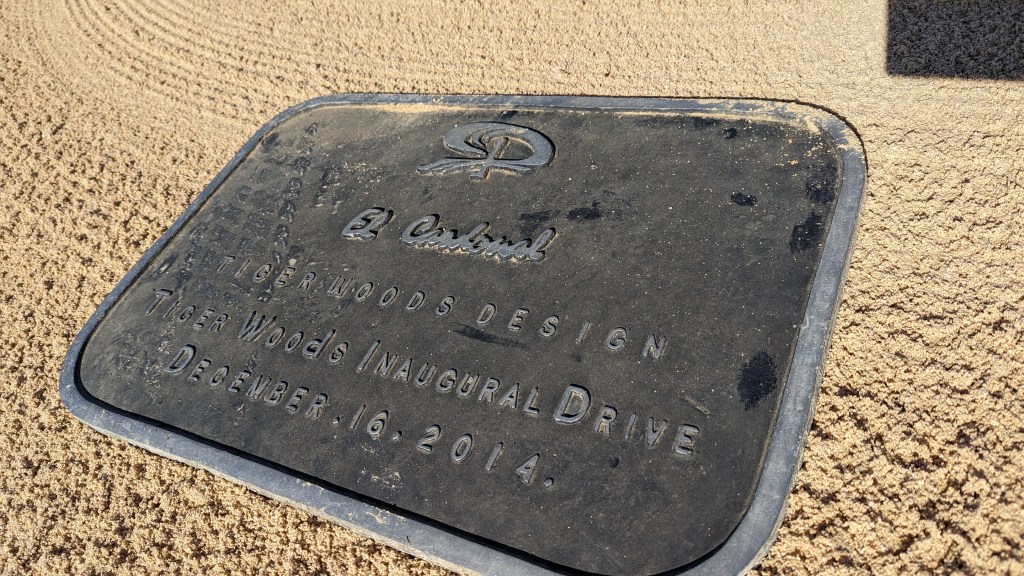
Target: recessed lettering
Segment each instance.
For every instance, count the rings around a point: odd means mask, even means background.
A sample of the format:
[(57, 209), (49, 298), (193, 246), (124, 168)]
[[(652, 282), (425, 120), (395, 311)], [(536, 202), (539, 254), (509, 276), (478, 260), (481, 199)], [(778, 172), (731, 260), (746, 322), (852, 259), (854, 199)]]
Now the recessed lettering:
[(624, 347), (627, 333), (625, 329), (620, 327), (621, 328), (616, 328), (610, 331), (605, 341), (607, 348), (613, 351), (619, 351)]
[(435, 249), (444, 252), (463, 253), (471, 255), (478, 255), (503, 261), (509, 260), (527, 262), (536, 262), (544, 259), (546, 249), (555, 236), (555, 228), (549, 228), (540, 233), (535, 239), (528, 238), (517, 241), (508, 240), (505, 236), (496, 239), (486, 234), (490, 225), (485, 222), (477, 225), (465, 233), (460, 235), (457, 229), (445, 229), (439, 225), (440, 217), (434, 213), (414, 220), (402, 231), (401, 240), (404, 244), (414, 247)]
[(589, 409), (591, 398), (589, 391), (581, 386), (569, 385), (565, 389), (554, 415), (555, 421), (561, 424), (574, 424), (584, 419)]
[(513, 314), (508, 324), (508, 328), (510, 331), (517, 332), (522, 330), (524, 321), (529, 312), (529, 309), (519, 308)]
[(379, 305), (384, 307), (388, 306), (395, 301), (399, 293), (399, 289), (396, 287), (392, 287), (385, 291), (382, 295), (379, 301)]
[(145, 314), (148, 315), (150, 314), (159, 306), (163, 299), (172, 295), (174, 291), (165, 289), (154, 289), (154, 300), (151, 305), (147, 310)]
[(413, 311), (418, 309), (422, 305), (425, 300), (425, 293), (420, 291), (416, 291), (410, 298), (408, 302), (405, 307), (406, 310)]
[(189, 381), (197, 382), (201, 373), (211, 364), (211, 360), (204, 358), (197, 364), (191, 373), (188, 377)]
[(549, 338), (555, 335), (557, 331), (559, 321), (559, 317), (552, 315), (545, 319), (539, 331), (541, 335), (546, 338)]
[(216, 371), (209, 379), (208, 384), (212, 387), (218, 386), (220, 384), (224, 381), (230, 372), (230, 368), (227, 366), (223, 366)]
[(348, 287), (352, 282), (352, 278), (345, 278), (338, 276), (332, 283), (328, 290), (328, 294), (340, 297), (342, 295), (343, 295)]
[(276, 321), (276, 317), (272, 317), (268, 320), (265, 315), (260, 315), (257, 319), (257, 311), (252, 311), (243, 325), (239, 333), (238, 338), (246, 341), (251, 342), (260, 337), (264, 331)]
[(367, 434), (374, 440), (378, 439), (383, 433), (386, 427), (388, 416), (389, 418), (389, 412), (385, 410), (378, 413), (370, 420), (366, 427)]
[(503, 449), (503, 442), (497, 442), (493, 448), (488, 458), (487, 462), (485, 466), (485, 470), (489, 472), (493, 469), (495, 464), (500, 456)]
[(490, 403), (494, 401), (494, 395), (500, 386), (500, 381), (494, 378), (488, 378), (482, 388), (477, 400), (480, 401), (484, 401)]
[(289, 280), (296, 270), (295, 266), (286, 266), (280, 273), (275, 280), (274, 283), (275, 286), (285, 286)]
[(476, 322), (481, 325), (485, 325), (494, 317), (496, 310), (495, 304), (487, 303), (481, 310), (479, 315), (477, 317)]
[(447, 314), (452, 310), (452, 306), (455, 302), (455, 298), (451, 296), (446, 296), (441, 302), (438, 306), (436, 313), (439, 316), (443, 316)]
[(175, 373), (182, 371), (190, 364), (196, 353), (196, 348), (191, 345), (184, 345), (178, 352), (164, 369), (166, 372)]
[(498, 407), (508, 407), (514, 409), (516, 408), (518, 399), (519, 383), (514, 383), (498, 402)]
[(272, 405), (279, 403), (283, 397), (288, 388), (288, 382), (280, 381), (269, 390), (264, 398), (265, 402)]
[(610, 406), (604, 406), (600, 411), (597, 419), (594, 425), (594, 430), (606, 436), (610, 436), (611, 432), (611, 425), (617, 416), (617, 412), (615, 408)]
[(240, 390), (242, 386), (252, 373), (250, 370), (240, 370), (236, 375), (232, 382), (227, 389), (229, 392), (236, 393)]
[(523, 484), (530, 484), (533, 480), (540, 455), (535, 453), (516, 468), (515, 473), (521, 480)]
[(381, 356), (374, 370), (374, 372), (381, 376), (386, 378), (399, 359), (397, 357), (385, 351)]
[(360, 213), (343, 228), (341, 235), (346, 238), (361, 240), (371, 240), (375, 238), (380, 231), (390, 220), (392, 216), (392, 211), (381, 208), (370, 208)]
[(358, 301), (363, 301), (367, 299), (372, 292), (374, 287), (373, 282), (368, 282), (361, 285), (357, 290), (354, 298)]
[(395, 382), (408, 382), (409, 380), (413, 364), (412, 358), (407, 358), (395, 372), (392, 378)]
[(673, 448), (673, 452), (681, 457), (688, 458), (693, 455), (695, 442), (695, 438), (699, 433), (699, 429), (691, 425), (684, 425), (679, 427)]
[(418, 387), (422, 387), (430, 383), (437, 369), (436, 365), (431, 365), (424, 363), (418, 370), (414, 380), (414, 386)]
[(273, 269), (272, 265), (268, 263), (263, 265), (257, 269), (254, 273), (252, 277), (253, 281), (258, 282), (262, 281), (269, 276)]
[(430, 454), (433, 450), (433, 446), (440, 436), (441, 430), (440, 426), (432, 425), (427, 428), (423, 437), (422, 437), (417, 445), (417, 450), (425, 454)]
[(460, 396), (467, 396), (471, 395), (480, 379), (480, 374), (473, 374), (466, 372), (463, 375), (457, 389), (457, 394)]
[(446, 369), (438, 378), (435, 386), (438, 392), (447, 392), (451, 390), (455, 384), (458, 375), (456, 370), (452, 369)]
[(271, 377), (259, 374), (256, 379), (252, 381), (250, 386), (246, 393), (246, 395), (253, 399), (260, 398), (267, 390), (273, 380)]
[(450, 452), (451, 459), (455, 462), (462, 462), (468, 456), (473, 444), (473, 437), (469, 434), (464, 434), (455, 441)]

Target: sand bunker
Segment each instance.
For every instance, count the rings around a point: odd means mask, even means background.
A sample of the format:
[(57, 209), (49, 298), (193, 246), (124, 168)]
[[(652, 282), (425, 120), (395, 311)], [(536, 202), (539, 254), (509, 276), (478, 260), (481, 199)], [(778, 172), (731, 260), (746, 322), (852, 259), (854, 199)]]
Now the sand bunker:
[(970, 42), (994, 18), (1024, 20), (1024, 10), (973, 2), (971, 10), (929, 12), (932, 2), (885, 2), (878, 0), (797, 4), (772, 2), (617, 3), (429, 2), (340, 3), (336, 6), (276, 3), (239, 10), (228, 5), (197, 6), (172, 0), (47, 1), (6, 4), (0, 14), (0, 311), (0, 450), (8, 456), (0, 475), (0, 574), (266, 573), (443, 574), (442, 570), (202, 472), (102, 436), (73, 419), (57, 399), (57, 372), (70, 341), (109, 290), (258, 127), (281, 109), (315, 96), (343, 92), (531, 93), (763, 98), (816, 103), (847, 119), (863, 139), (870, 170), (858, 240), (802, 470), (780, 536), (759, 570), (765, 573), (1018, 573), (1024, 571), (1024, 422), (1022, 335), (1024, 331), (1024, 121), (1024, 71), (1011, 45), (994, 61)]

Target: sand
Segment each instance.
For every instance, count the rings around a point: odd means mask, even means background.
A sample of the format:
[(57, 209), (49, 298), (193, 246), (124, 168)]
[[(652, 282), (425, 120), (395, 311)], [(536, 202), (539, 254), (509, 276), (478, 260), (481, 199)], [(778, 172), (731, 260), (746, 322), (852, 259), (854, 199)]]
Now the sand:
[(1024, 66), (1018, 44), (1024, 11), (1017, 3), (972, 2), (966, 9), (938, 9), (930, 2), (884, 1), (771, 2), (763, 0), (613, 3), (483, 2), (267, 3), (237, 12), (226, 3), (200, 7), (174, 0), (0, 2), (0, 444), (0, 574), (443, 574), (442, 570), (203, 472), (102, 436), (71, 417), (58, 400), (59, 366), (72, 338), (111, 288), (257, 128), (280, 110), (311, 97), (338, 92), (510, 93), (766, 98), (815, 103), (845, 118), (862, 138), (870, 168), (867, 196), (813, 427), (786, 520), (759, 573), (1024, 573), (1024, 411), (1022, 350), (1024, 278)]

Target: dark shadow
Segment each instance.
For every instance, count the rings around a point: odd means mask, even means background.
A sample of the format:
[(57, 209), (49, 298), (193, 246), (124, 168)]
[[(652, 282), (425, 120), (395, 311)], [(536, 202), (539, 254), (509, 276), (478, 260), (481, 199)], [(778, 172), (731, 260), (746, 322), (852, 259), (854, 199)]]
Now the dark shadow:
[(1024, 3), (1016, 0), (889, 0), (887, 63), (887, 72), (894, 75), (954, 77), (959, 78), (1024, 79)]

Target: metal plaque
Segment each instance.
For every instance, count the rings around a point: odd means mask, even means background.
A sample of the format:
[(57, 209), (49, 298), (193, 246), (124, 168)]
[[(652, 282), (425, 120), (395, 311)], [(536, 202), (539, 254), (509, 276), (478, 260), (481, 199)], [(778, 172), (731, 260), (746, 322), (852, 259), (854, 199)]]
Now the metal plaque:
[(487, 574), (593, 573), (597, 574), (722, 573), (743, 571), (762, 557), (782, 517), (807, 430), (864, 184), (864, 164), (858, 142), (843, 122), (815, 108), (772, 102), (539, 97), (450, 97), (349, 95), (314, 100), (287, 111), (260, 130), (108, 297), (75, 341), (62, 371), (61, 397), (75, 415), (101, 431), (233, 479), (446, 566)]

